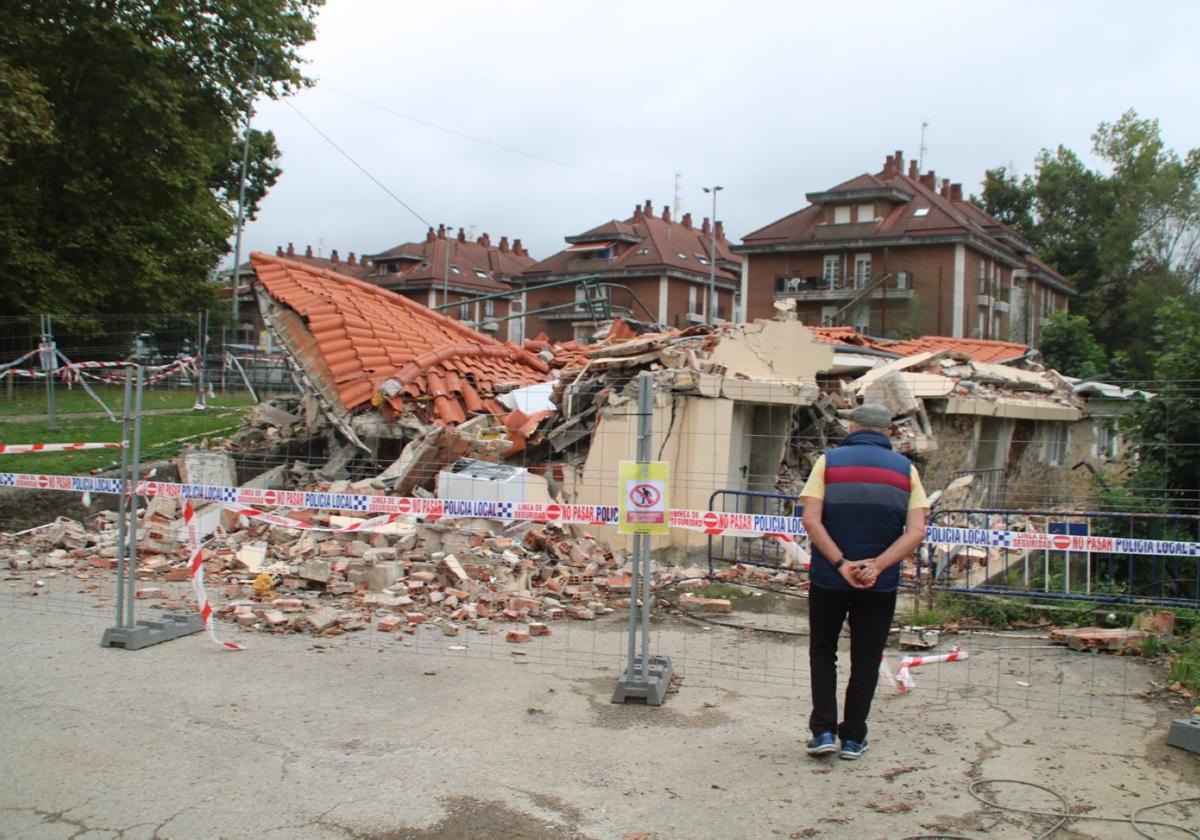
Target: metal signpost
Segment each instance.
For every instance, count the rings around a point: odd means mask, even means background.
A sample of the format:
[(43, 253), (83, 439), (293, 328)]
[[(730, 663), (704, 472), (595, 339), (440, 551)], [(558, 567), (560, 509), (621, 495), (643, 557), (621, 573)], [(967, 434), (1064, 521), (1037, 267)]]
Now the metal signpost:
[(135, 650), (182, 636), (202, 631), (205, 625), (197, 612), (163, 612), (159, 618), (135, 621), (134, 612), (137, 563), (138, 495), (136, 491), (140, 468), (140, 442), (144, 384), (143, 343), (139, 336), (137, 349), (126, 369), (122, 440), (130, 442), (122, 449), (120, 469), (121, 491), (118, 504), (116, 624), (103, 632), (101, 646)]
[[(620, 493), (619, 532), (633, 535), (634, 542), (630, 594), (630, 619), (628, 635), (628, 659), (625, 673), (619, 680), (610, 702), (622, 703), (637, 699), (652, 705), (662, 705), (673, 673), (669, 657), (650, 653), (649, 620), (652, 601), (650, 543), (651, 534), (669, 534), (669, 508), (668, 497), (669, 475), (667, 462), (652, 462), (653, 377), (649, 372), (642, 372), (638, 379), (638, 431), (637, 462), (621, 462), (619, 475)], [(639, 624), (641, 629), (640, 651), (638, 647)]]

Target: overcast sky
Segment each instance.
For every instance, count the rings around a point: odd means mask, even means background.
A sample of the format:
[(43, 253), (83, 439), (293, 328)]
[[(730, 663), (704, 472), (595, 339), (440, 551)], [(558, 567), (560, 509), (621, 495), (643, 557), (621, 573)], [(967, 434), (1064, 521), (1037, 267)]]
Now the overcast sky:
[(670, 0), (409, 3), (390, 0), (329, 0), (319, 15), (317, 39), (305, 51), (316, 86), (284, 102), (260, 101), (253, 125), (276, 132), (283, 174), (246, 231), (244, 253), (286, 245), (371, 253), (423, 237), (427, 225), (371, 180), (301, 118), (302, 114), (420, 217), (498, 236), (520, 237), (536, 258), (563, 248), (563, 237), (630, 214), (636, 203), (652, 198), (657, 211), (674, 200), (676, 172), (682, 173), (681, 207), (698, 218), (712, 212), (701, 185), (721, 184), (717, 212), (733, 240), (805, 205), (804, 194), (881, 167), (885, 155), (898, 148), (915, 158), (927, 119), (925, 166), (977, 193), (985, 168), (1009, 164), (1028, 172), (1039, 149), (1063, 144), (1085, 154), (1097, 123), (1116, 120), (1128, 108), (1159, 119), (1166, 144), (1179, 151), (1200, 145), (1200, 109), (1196, 109), (1198, 3), (1058, 2), (919, 3), (677, 2)]

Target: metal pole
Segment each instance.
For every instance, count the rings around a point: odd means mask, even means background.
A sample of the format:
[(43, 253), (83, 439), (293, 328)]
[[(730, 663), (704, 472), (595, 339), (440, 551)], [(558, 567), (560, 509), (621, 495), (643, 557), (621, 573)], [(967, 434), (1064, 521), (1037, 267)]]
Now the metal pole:
[(127, 490), (129, 486), (129, 452), (130, 428), (132, 416), (131, 409), (131, 393), (134, 374), (132, 364), (126, 370), (123, 409), (123, 423), (121, 440), (127, 443), (121, 452), (119, 477), (121, 489), (118, 500), (117, 571), (116, 626), (124, 627), (124, 599), (126, 568), (126, 532)]
[(704, 187), (704, 192), (712, 194), (712, 224), (710, 230), (710, 273), (708, 291), (708, 297), (705, 308), (706, 312), (706, 324), (710, 326), (715, 323), (715, 263), (716, 241), (716, 204), (717, 194), (723, 187), (716, 185), (712, 187)]
[(626, 682), (633, 682), (635, 673), (635, 666), (637, 655), (636, 647), (638, 620), (637, 600), (639, 591), (639, 571), (642, 534), (633, 534), (633, 555), (631, 575), (629, 625), (627, 651)]
[[(250, 146), (252, 109), (254, 96), (251, 92), (246, 105), (246, 125), (240, 174), (238, 209), (232, 282), (232, 324), (236, 337), (239, 320), (240, 263), (243, 228), (244, 228), (246, 180)], [(258, 58), (256, 54), (253, 65), (252, 78), (257, 79)]]
[(443, 290), (442, 301), (443, 305), (449, 305), (449, 251), (450, 245), (449, 228), (443, 224), (444, 234), (443, 242), (445, 246), (444, 265)]
[[(140, 476), (140, 442), (143, 402), (144, 368), (139, 360), (136, 370), (136, 386), (134, 398), (134, 424), (133, 437), (130, 445), (132, 449), (130, 474), (128, 479), (130, 490), (128, 508), (129, 523), (127, 527), (128, 549), (127, 555), (126, 606), (128, 619), (125, 626), (134, 627), (134, 606), (137, 560), (138, 503), (137, 486)], [(141, 348), (139, 338), (139, 357)]]
[[(650, 566), (650, 536), (642, 533), (635, 542), (635, 563), (641, 566), (641, 613), (642, 635), (640, 660), (640, 675), (644, 679), (648, 676), (649, 658)], [(653, 377), (649, 371), (643, 371), (639, 374), (638, 417), (638, 437), (637, 458), (639, 462), (647, 462), (652, 459), (653, 393)], [(638, 600), (637, 591), (633, 589), (631, 580), (631, 596), (635, 605)]]
[(206, 406), (205, 385), (205, 375), (206, 355), (205, 351), (207, 330), (208, 310), (198, 314), (198, 332), (196, 348), (197, 370), (197, 406)]
[(45, 315), (42, 319), (41, 361), (46, 380), (47, 390), (48, 421), (50, 430), (56, 429), (56, 408), (54, 384), (55, 356), (52, 329), (51, 316)]

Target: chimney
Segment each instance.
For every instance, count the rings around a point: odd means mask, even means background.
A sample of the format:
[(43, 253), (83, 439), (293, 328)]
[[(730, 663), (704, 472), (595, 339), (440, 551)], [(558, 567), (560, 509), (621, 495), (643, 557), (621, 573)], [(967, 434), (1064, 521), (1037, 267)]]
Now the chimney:
[(347, 264), (349, 266), (356, 266), (356, 258), (355, 254), (352, 250), (348, 255)]
[(710, 234), (710, 221), (708, 217), (702, 218), (701, 233), (706, 236)]
[(914, 180), (918, 179), (918, 162), (914, 160), (909, 162), (907, 177)]
[(488, 233), (484, 232), (480, 238), (479, 236), (478, 243), (486, 248), (491, 248), (491, 242), (490, 237)]
[(662, 212), (662, 219), (666, 222), (670, 222), (671, 218), (670, 209), (668, 205), (664, 204)]
[(920, 177), (921, 183), (931, 190), (936, 190), (936, 176), (934, 171), (932, 169)]
[(430, 243), (434, 242), (438, 238), (432, 226), (430, 226), (427, 231), (425, 239), (425, 243)]
[(644, 204), (643, 209), (643, 213), (647, 216), (653, 216), (653, 211), (651, 199), (647, 199)]
[(465, 242), (466, 240), (465, 229), (459, 226), (457, 237), (458, 242)]
[(640, 221), (643, 217), (643, 213), (641, 205), (636, 205), (632, 217), (634, 221)]
[(499, 248), (500, 252), (505, 253), (509, 252), (509, 242), (507, 236), (502, 236), (499, 243)]
[(289, 241), (286, 251), (287, 256), (291, 257), (295, 255), (295, 251), (293, 243)]
[(904, 175), (904, 159), (902, 150), (895, 150), (894, 155), (894, 171), (896, 175)]
[(714, 231), (715, 238), (719, 242), (725, 239), (722, 221), (719, 220), (715, 222)]
[(439, 224), (437, 231), (437, 239), (446, 239), (446, 229), (444, 224)]
[(690, 212), (684, 214), (681, 220), (682, 225), (687, 229), (692, 229), (692, 216)]
[(963, 201), (962, 188), (962, 183), (952, 183), (950, 186), (950, 198), (952, 201), (959, 202)]
[(331, 252), (330, 261), (331, 263), (336, 264), (339, 262), (339, 257), (337, 249), (333, 249)]
[(277, 246), (276, 254), (274, 254), (278, 257), (282, 257), (285, 255), (282, 246)]
[(885, 158), (885, 162), (883, 168), (883, 177), (886, 179), (892, 177), (894, 172), (895, 160), (892, 155), (887, 155)]
[(306, 245), (305, 257), (309, 258), (313, 258), (313, 253), (311, 245)]
[(941, 185), (940, 194), (945, 198), (949, 198), (950, 192), (950, 182), (948, 178), (943, 178), (941, 181)]
[(514, 254), (518, 256), (525, 256), (528, 254), (524, 250), (520, 238), (516, 238), (513, 240), (512, 249)]

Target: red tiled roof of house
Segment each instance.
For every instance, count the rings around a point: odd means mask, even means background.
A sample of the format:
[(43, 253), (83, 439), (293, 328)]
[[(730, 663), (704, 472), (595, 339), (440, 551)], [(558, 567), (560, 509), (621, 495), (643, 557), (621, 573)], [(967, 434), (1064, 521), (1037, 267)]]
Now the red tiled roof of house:
[[(466, 238), (461, 229), (458, 237), (448, 236), (442, 227), (436, 233), (431, 227), (423, 241), (403, 243), (378, 254), (364, 256), (376, 264), (365, 279), (387, 288), (417, 288), (443, 285), (449, 271), (449, 287), (455, 291), (464, 290), (482, 294), (509, 291), (512, 287), (509, 280), (518, 276), (536, 262), (517, 239), (510, 245), (507, 236), (494, 245), (486, 232), (473, 241)], [(382, 268), (395, 264), (395, 271), (387, 271)]]
[[(918, 239), (922, 237), (972, 237), (977, 247), (990, 249), (1018, 268), (1029, 255), (1030, 247), (1019, 235), (962, 196), (961, 185), (942, 180), (940, 188), (932, 171), (919, 176), (913, 164), (905, 173), (902, 158), (889, 157), (880, 173), (859, 175), (827, 191), (831, 193), (880, 187), (890, 187), (912, 196), (911, 200), (895, 202), (881, 219), (850, 224), (824, 224), (824, 204), (812, 204), (746, 235), (740, 247), (751, 251), (755, 245), (776, 246), (786, 243), (829, 243), (839, 240), (863, 240)], [(1075, 293), (1069, 280), (1042, 262), (1038, 267), (1047, 279), (1067, 293)]]
[[(666, 269), (694, 274), (697, 280), (707, 280), (711, 271), (708, 262), (714, 236), (706, 218), (700, 227), (693, 226), (691, 214), (685, 214), (680, 221), (671, 221), (665, 207), (663, 217), (654, 215), (649, 200), (645, 205), (636, 207), (633, 215), (625, 221), (612, 220), (569, 239), (587, 241), (599, 240), (608, 235), (627, 238), (614, 243), (612, 259), (576, 263), (583, 254), (569, 247), (529, 267), (524, 275), (600, 274), (633, 270), (650, 271)], [(729, 263), (740, 263), (742, 258), (731, 250), (731, 246), (718, 223), (716, 247), (717, 263), (715, 277), (727, 283), (740, 283), (740, 272), (728, 268)]]
[(294, 311), (304, 320), (331, 379), (331, 385), (347, 410), (361, 409), (371, 402), (387, 379), (399, 383), (399, 393), (382, 401), (396, 412), (411, 409), (424, 420), (457, 423), (476, 413), (508, 414), (494, 399), (499, 384), (529, 385), (547, 380), (548, 364), (512, 343), (503, 344), (398, 294), (369, 283), (275, 256), (255, 252), (250, 259), (263, 289), (276, 302)]

